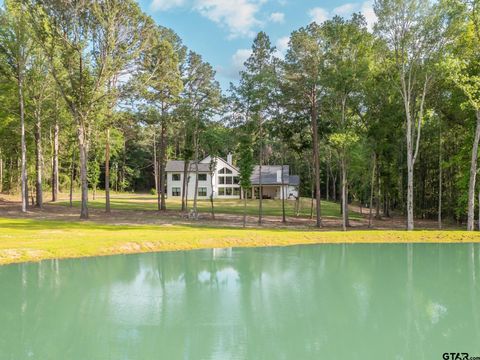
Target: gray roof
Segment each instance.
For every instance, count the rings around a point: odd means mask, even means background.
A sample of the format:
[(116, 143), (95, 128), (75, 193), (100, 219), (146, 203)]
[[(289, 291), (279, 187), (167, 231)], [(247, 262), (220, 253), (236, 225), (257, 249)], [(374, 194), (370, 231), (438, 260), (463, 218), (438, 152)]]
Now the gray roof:
[[(183, 172), (184, 170), (184, 161), (182, 160), (168, 160), (165, 169), (166, 172)], [(200, 163), (199, 161), (198, 166), (198, 171), (201, 172), (209, 172), (209, 163)], [(196, 162), (190, 162), (189, 167), (190, 167), (189, 171), (192, 172), (196, 170), (195, 163)]]
[(289, 178), (289, 185), (295, 186), (299, 186), (300, 184), (300, 179), (299, 175), (290, 175)]
[[(281, 184), (281, 179), (277, 182), (277, 172), (282, 170), (282, 165), (263, 165), (262, 168), (262, 185), (276, 185)], [(296, 175), (289, 175), (289, 166), (284, 164), (283, 169), (283, 184), (298, 185), (299, 181), (299, 177)], [(251, 177), (251, 181), (253, 185), (259, 185), (259, 167), (260, 166), (256, 165), (253, 172)]]

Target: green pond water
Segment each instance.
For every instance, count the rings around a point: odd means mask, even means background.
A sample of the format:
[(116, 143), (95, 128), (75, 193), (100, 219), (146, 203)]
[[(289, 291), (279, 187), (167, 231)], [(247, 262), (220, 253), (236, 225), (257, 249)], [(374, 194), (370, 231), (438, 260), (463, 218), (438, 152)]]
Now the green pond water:
[(478, 244), (436, 245), (318, 245), (271, 248), (207, 250), (104, 257), (0, 266), (0, 359), (64, 359), (68, 360), (119, 359), (423, 359), (441, 359), (444, 352), (467, 352), (472, 356), (480, 356), (480, 248)]

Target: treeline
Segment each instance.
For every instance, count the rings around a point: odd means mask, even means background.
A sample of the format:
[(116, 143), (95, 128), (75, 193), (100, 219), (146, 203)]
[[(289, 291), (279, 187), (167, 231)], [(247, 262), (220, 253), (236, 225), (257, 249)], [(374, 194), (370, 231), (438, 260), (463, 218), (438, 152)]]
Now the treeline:
[[(159, 211), (166, 209), (164, 167), (168, 158), (185, 159), (185, 168), (207, 154), (224, 156), (235, 151), (246, 189), (252, 164), (289, 164), (293, 172), (301, 175), (301, 195), (316, 198), (316, 224), (322, 226), (321, 198), (340, 202), (345, 230), (348, 226), (348, 203), (370, 208), (370, 217), (391, 216), (394, 212), (406, 215), (408, 229), (414, 229), (414, 218), (437, 219), (440, 228), (444, 220), (466, 224), (473, 231), (480, 189), (476, 181), (478, 146), (480, 138), (480, 3), (467, 0), (377, 0), (374, 6), (377, 22), (371, 32), (361, 13), (346, 19), (337, 16), (321, 24), (313, 23), (292, 32), (286, 54), (281, 54), (273, 47), (267, 34), (260, 32), (254, 40), (250, 58), (246, 61), (238, 84), (232, 85), (227, 95), (222, 94), (213, 69), (201, 56), (187, 49), (174, 31), (155, 24), (132, 0), (108, 0), (67, 3), (50, 0), (5, 0), (0, 17), (0, 192), (21, 192), (23, 212), (33, 200), (34, 206), (43, 207), (44, 189), (56, 201), (59, 190), (72, 192), (80, 186), (82, 195), (81, 218), (88, 218), (88, 190), (105, 189), (106, 211), (110, 212), (110, 189), (121, 191), (157, 191)], [(182, 199), (183, 211), (188, 206)], [(196, 214), (196, 198), (192, 208)]]

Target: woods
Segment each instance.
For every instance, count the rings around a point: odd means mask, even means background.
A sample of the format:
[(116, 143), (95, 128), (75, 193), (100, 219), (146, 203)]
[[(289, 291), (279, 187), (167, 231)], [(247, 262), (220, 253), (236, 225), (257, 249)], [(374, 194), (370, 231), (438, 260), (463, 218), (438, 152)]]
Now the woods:
[[(373, 217), (405, 216), (407, 230), (414, 230), (415, 219), (426, 219), (459, 224), (473, 231), (479, 209), (480, 187), (477, 180), (480, 133), (480, 11), (478, 2), (466, 0), (377, 0), (374, 5), (377, 23), (370, 29), (363, 15), (355, 12), (349, 19), (336, 16), (321, 23), (309, 23), (291, 33), (285, 54), (277, 51), (267, 33), (259, 32), (252, 42), (252, 51), (239, 74), (239, 81), (225, 91), (215, 78), (215, 69), (198, 54), (186, 47), (174, 31), (154, 22), (133, 0), (74, 2), (74, 7), (54, 0), (5, 0), (0, 12), (0, 192), (21, 195), (23, 213), (31, 206), (43, 207), (49, 190), (53, 202), (59, 200), (59, 193), (81, 191), (80, 218), (88, 219), (88, 202), (98, 188), (105, 190), (105, 212), (111, 212), (111, 191), (154, 192), (158, 197), (158, 211), (167, 211), (165, 163), (170, 159), (185, 160), (182, 195), (190, 185), (198, 192), (198, 175), (194, 183), (188, 183), (188, 169), (198, 172), (198, 161), (208, 155), (225, 157), (231, 152), (239, 169), (242, 193), (248, 192), (254, 164), (258, 164), (261, 184), (262, 165), (288, 164), (292, 173), (301, 175), (300, 196), (312, 199), (312, 213), (317, 227), (322, 227), (321, 199), (338, 201), (344, 231), (349, 227), (349, 205), (367, 209), (370, 225)], [(198, 219), (197, 196), (192, 200), (182, 197), (182, 211)], [(263, 193), (260, 185), (258, 197), (258, 224), (263, 222)], [(211, 216), (215, 217), (215, 204), (211, 197)]]

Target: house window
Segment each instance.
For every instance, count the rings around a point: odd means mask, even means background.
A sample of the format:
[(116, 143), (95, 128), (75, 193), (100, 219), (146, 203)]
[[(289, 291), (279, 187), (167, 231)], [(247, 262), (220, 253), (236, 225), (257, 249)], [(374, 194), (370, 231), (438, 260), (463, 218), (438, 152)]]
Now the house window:
[(233, 180), (231, 176), (227, 176), (229, 177), (225, 177), (225, 183), (228, 184), (232, 184), (233, 182)]
[(181, 175), (182, 174), (177, 173), (173, 173), (172, 176), (172, 181), (180, 181)]
[(233, 183), (235, 184), (239, 184), (239, 177), (238, 176), (234, 176), (233, 179)]
[(179, 195), (180, 197), (180, 187), (172, 187), (172, 196), (178, 197)]
[(206, 181), (207, 179), (207, 174), (199, 174), (198, 177), (199, 181)]
[(223, 187), (219, 187), (218, 190), (218, 195), (222, 196), (225, 195), (225, 188)]
[(232, 174), (232, 171), (230, 169), (226, 168), (222, 168), (219, 172), (221, 174)]
[(207, 196), (207, 188), (205, 187), (199, 187), (198, 190), (198, 196), (202, 196), (203, 197)]
[(235, 196), (239, 196), (240, 194), (240, 188), (238, 187), (233, 187), (233, 195)]
[(230, 196), (232, 195), (232, 188), (225, 188), (225, 195)]
[(219, 176), (219, 184), (225, 184), (225, 177), (223, 176)]

